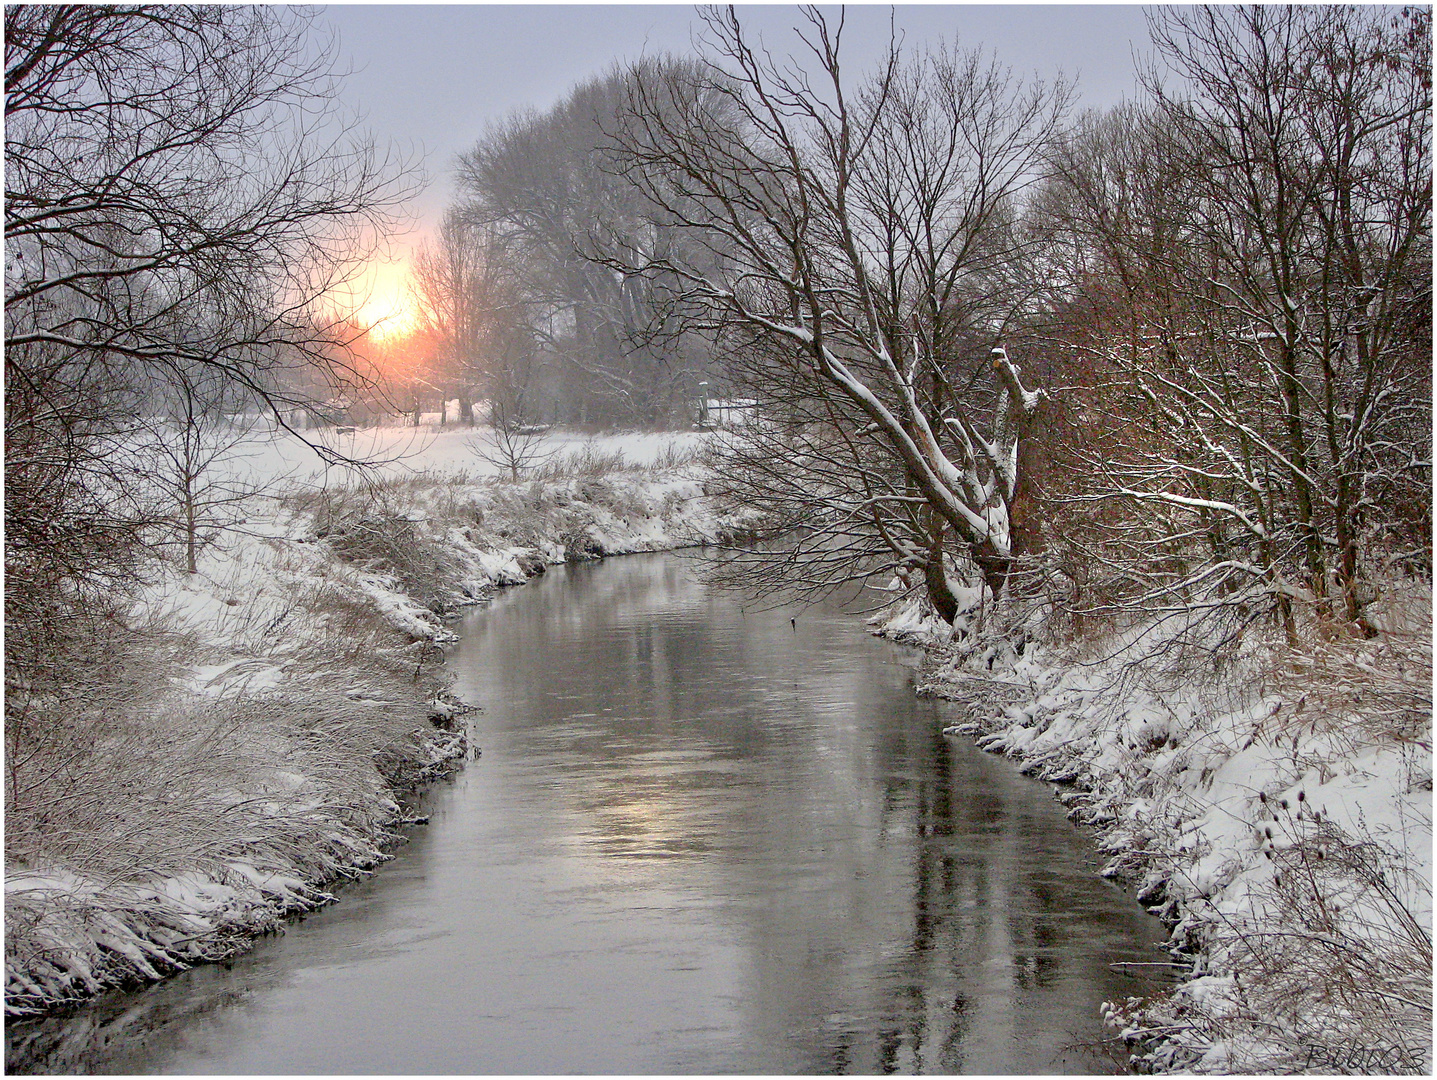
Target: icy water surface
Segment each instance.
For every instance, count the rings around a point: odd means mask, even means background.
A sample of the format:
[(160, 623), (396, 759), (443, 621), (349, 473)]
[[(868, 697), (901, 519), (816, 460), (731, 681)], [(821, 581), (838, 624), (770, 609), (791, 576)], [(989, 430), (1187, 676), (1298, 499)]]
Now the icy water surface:
[(483, 757), (425, 801), (433, 821), (373, 879), (343, 889), (341, 901), (228, 965), (195, 970), (144, 992), (111, 996), (67, 1020), (9, 1027), (7, 1058), (12, 1071), (236, 1073), (551, 1073), (1092, 1072), (1114, 1065), (1072, 1045), (1101, 1037), (1099, 1002), (1153, 988), (1110, 967), (1116, 961), (1157, 961), (1161, 926), (1097, 875), (1089, 840), (1067, 823), (1048, 786), (1020, 776), (1013, 765), (941, 734), (944, 706), (913, 697), (914, 653), (866, 635), (861, 620), (834, 610), (743, 611), (736, 599), (695, 585), (677, 556), (642, 556), (553, 572), (467, 616), (451, 662), (462, 695), (485, 706), (472, 723)]

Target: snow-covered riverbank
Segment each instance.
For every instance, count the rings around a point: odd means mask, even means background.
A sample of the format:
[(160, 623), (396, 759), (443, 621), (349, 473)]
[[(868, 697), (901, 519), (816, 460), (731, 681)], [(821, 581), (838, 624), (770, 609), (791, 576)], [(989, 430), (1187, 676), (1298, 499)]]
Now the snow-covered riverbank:
[[(155, 574), (112, 640), (98, 643), (91, 708), (53, 729), (42, 761), (10, 761), (17, 797), (6, 819), (6, 1015), (40, 1012), (111, 986), (145, 980), (242, 950), (292, 912), (327, 903), (326, 883), (371, 871), (399, 837), (405, 793), (459, 766), (470, 751), (442, 666), (446, 615), (562, 561), (712, 542), (722, 525), (708, 507), (685, 445), (656, 435), (567, 448), (534, 478), (514, 484), (471, 470), (458, 432), (427, 440), (425, 454), (360, 480), (326, 469), (255, 493), (243, 506), (244, 520), (213, 536), (192, 575), (168, 568)], [(265, 447), (270, 474), (289, 459)]]
[[(93, 704), (55, 728), (45, 761), (8, 760), (18, 804), (6, 821), (6, 1013), (32, 1012), (241, 950), (292, 912), (327, 902), (326, 884), (376, 868), (405, 820), (404, 794), (460, 765), (471, 749), (444, 686), (445, 616), (562, 561), (711, 542), (729, 527), (703, 497), (703, 479), (687, 452), (696, 437), (624, 437), (563, 447), (569, 455), (516, 484), (470, 468), (466, 431), (365, 435), (388, 453), (406, 439), (423, 453), (385, 466), (362, 482), (299, 458), (306, 475), (248, 499), (243, 519), (204, 548), (197, 575), (167, 570), (137, 599), (128, 630), (96, 646)], [(1192, 977), (1159, 998), (1112, 1003), (1113, 1030), (1132, 1037), (1139, 1068), (1220, 1072), (1411, 1072), (1431, 1069), (1431, 597), (1428, 583), (1393, 581), (1373, 614), (1376, 639), (1319, 641), (1298, 653), (1255, 638), (1215, 669), (1158, 647), (1151, 626), (1140, 640), (1039, 635), (1022, 648), (961, 645), (910, 609), (890, 619), (885, 631), (930, 650), (922, 691), (969, 702), (972, 720), (958, 732), (1054, 783), (1075, 820), (1094, 826), (1109, 869), (1173, 926), (1173, 949)], [(267, 444), (246, 461), (277, 478), (291, 455)]]
[(1024, 771), (1052, 781), (1074, 820), (1094, 827), (1111, 876), (1121, 879), (1173, 927), (1171, 948), (1190, 976), (1168, 995), (1110, 1003), (1109, 1024), (1135, 1047), (1134, 1065), (1144, 1070), (1213, 1072), (1428, 1073), (1432, 1062), (1432, 676), (1430, 583), (1392, 581), (1372, 618), (1380, 633), (1372, 640), (1334, 639), (1298, 651), (1255, 640), (1217, 667), (1164, 647), (1162, 628), (1146, 624), (1125, 638), (1025, 645), (1020, 656), (1002, 648), (950, 644), (947, 628), (910, 610), (891, 618), (885, 632), (928, 646), (930, 657), (922, 692), (970, 703), (972, 720), (953, 731), (1021, 761)]

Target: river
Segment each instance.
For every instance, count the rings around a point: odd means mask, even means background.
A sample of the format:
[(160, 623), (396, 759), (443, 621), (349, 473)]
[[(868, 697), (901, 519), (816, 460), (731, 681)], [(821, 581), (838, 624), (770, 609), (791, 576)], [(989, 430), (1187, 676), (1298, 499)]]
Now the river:
[(431, 818), (375, 877), (342, 888), (340, 901), (230, 963), (195, 969), (139, 993), (113, 993), (69, 1017), (7, 1026), (10, 1071), (234, 1073), (553, 1073), (1092, 1072), (1113, 1064), (1075, 1045), (1101, 1038), (1100, 1001), (1155, 989), (1111, 964), (1160, 960), (1161, 925), (1101, 878), (1089, 839), (1067, 822), (1048, 785), (1021, 776), (1012, 763), (940, 734), (951, 706), (914, 697), (915, 651), (875, 639), (837, 605), (757, 612), (694, 582), (684, 558), (656, 554), (556, 570), (466, 615), (450, 662), (461, 695), (484, 706), (471, 723), (483, 757), (423, 799)]

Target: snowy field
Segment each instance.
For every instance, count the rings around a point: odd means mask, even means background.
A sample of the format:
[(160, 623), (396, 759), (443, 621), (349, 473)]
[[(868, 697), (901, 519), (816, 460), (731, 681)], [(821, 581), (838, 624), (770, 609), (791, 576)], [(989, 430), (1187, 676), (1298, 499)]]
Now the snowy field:
[[(327, 464), (314, 447), (322, 447), (350, 461), (362, 463), (366, 474), (389, 478), (409, 477), (428, 472), (464, 474), (477, 479), (495, 476), (502, 470), (483, 455), (490, 452), (492, 434), (489, 427), (423, 424), (419, 427), (329, 428), (273, 435), (266, 431), (238, 439), (225, 458), (223, 466), (231, 476), (244, 482), (261, 483), (285, 480), (320, 486), (353, 479), (355, 470), (347, 466)], [(540, 438), (536, 450), (543, 460), (560, 460), (586, 451), (596, 456), (622, 453), (627, 464), (646, 467), (668, 452), (684, 452), (702, 445), (708, 436), (705, 432), (631, 433), (594, 435), (555, 430)]]
[[(171, 547), (132, 604), (126, 631), (106, 646), (114, 654), (65, 720), (45, 730), (43, 750), (12, 764), (18, 807), (7, 820), (6, 1015), (39, 1012), (119, 984), (151, 979), (241, 950), (287, 913), (327, 902), (326, 883), (367, 873), (385, 859), (404, 793), (458, 766), (467, 752), (460, 703), (447, 696), (442, 647), (453, 638), (446, 617), (562, 561), (712, 542), (723, 525), (709, 508), (691, 451), (702, 436), (547, 436), (542, 470), (511, 484), (468, 448), (483, 431), (383, 429), (328, 435), (338, 451), (376, 463), (366, 470), (327, 466), (298, 437), (243, 439), (216, 467), (252, 490), (223, 509), (224, 523), (204, 522), (195, 574)], [(65, 829), (44, 824), (55, 806), (66, 807)]]

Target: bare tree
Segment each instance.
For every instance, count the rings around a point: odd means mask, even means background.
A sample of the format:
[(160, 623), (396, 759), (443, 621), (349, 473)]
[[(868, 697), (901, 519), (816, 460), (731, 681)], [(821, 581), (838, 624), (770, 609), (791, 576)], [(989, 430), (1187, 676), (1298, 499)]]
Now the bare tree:
[(412, 274), (413, 289), (424, 330), (436, 351), (431, 378), (453, 391), (460, 397), (461, 421), (473, 425), (473, 400), (484, 378), (486, 337), (501, 315), (495, 295), (497, 269), (490, 254), (491, 246), (482, 230), (463, 221), (452, 211), (446, 215), (435, 243), (422, 247), (415, 258)]
[(148, 478), (138, 466), (134, 417), (156, 387), (177, 385), (195, 372), (208, 372), (284, 415), (284, 406), (311, 407), (296, 372), (332, 388), (365, 380), (345, 347), (344, 326), (333, 295), (391, 223), (389, 209), (404, 192), (404, 172), (352, 132), (337, 106), (331, 53), (313, 46), (308, 18), (278, 8), (125, 6), (9, 6), (5, 12), (6, 105), (5, 308), (7, 623), (86, 583), (112, 579), (156, 517)]
[[(1209, 604), (1251, 616), (1271, 612), (1295, 635), (1298, 604), (1366, 630), (1364, 560), (1402, 534), (1430, 547), (1430, 429), (1430, 330), (1418, 312), (1430, 311), (1431, 240), (1430, 82), (1427, 15), (1351, 8), (1164, 8), (1153, 15), (1153, 39), (1183, 88), (1168, 92), (1152, 75), (1153, 112), (1123, 112), (1085, 125), (1057, 159), (1081, 293), (1093, 308), (1088, 327), (1067, 344), (1091, 366), (1102, 391), (1089, 395), (1090, 419), (1109, 434), (1086, 457), (1090, 498), (1128, 506), (1108, 522), (1110, 565), (1127, 568), (1129, 599), (1181, 608)], [(1418, 508), (1405, 525), (1392, 513), (1405, 505)]]
[(580, 422), (618, 421), (642, 425), (658, 424), (684, 414), (710, 355), (710, 342), (667, 318), (672, 296), (671, 283), (658, 275), (623, 274), (612, 257), (616, 249), (636, 241), (672, 255), (684, 246), (682, 232), (653, 211), (630, 185), (614, 174), (604, 150), (628, 98), (628, 83), (658, 78), (663, 71), (693, 68), (690, 62), (668, 59), (615, 70), (579, 85), (547, 113), (521, 112), (496, 125), (460, 160), (460, 200), (454, 210), (466, 223), (483, 226), (501, 247), (528, 309), (532, 331), (554, 362), (548, 378), (569, 419)]
[(512, 482), (517, 483), (528, 470), (541, 466), (554, 456), (555, 451), (548, 446), (545, 426), (516, 422), (501, 406), (491, 409), (489, 429), (471, 438), (469, 445), (471, 452), (481, 460), (498, 468)]
[(709, 572), (712, 580), (780, 601), (788, 597), (814, 601), (853, 581), (883, 587), (895, 575), (905, 586), (926, 595), (935, 612), (952, 624), (962, 607), (953, 582), (971, 575), (956, 573), (968, 557), (940, 516), (934, 514), (894, 456), (853, 433), (868, 428), (867, 418), (851, 400), (818, 378), (798, 379), (790, 368), (785, 379), (776, 381), (761, 340), (738, 349), (730, 336), (729, 366), (737, 391), (762, 405), (747, 422), (718, 430), (708, 448), (712, 478), (705, 486), (719, 501), (754, 522), (747, 534), (716, 544)]
[(534, 385), (538, 368), (531, 353), (500, 352), (488, 375), (488, 429), (475, 435), (469, 442), (470, 449), (477, 457), (503, 470), (516, 483), (525, 471), (542, 464), (554, 456), (545, 439), (548, 427), (541, 422), (534, 401)]
[(1279, 605), (1287, 602), (1280, 586), (1283, 565), (1294, 553), (1292, 532), (1273, 529), (1274, 501), (1286, 498), (1250, 452), (1226, 455), (1166, 389), (1189, 380), (1206, 387), (1225, 415), (1248, 423), (1267, 424), (1241, 356), (1221, 346), (1210, 276), (1194, 220), (1198, 198), (1190, 143), (1157, 112), (1127, 105), (1082, 117), (1053, 156), (1053, 177), (1034, 209), (1056, 221), (1064, 290), (1040, 320), (1044, 336), (1056, 345), (1070, 419), (1057, 452), (1060, 495), (1083, 511), (1065, 517), (1057, 545), (1074, 588), (1069, 604), (1084, 610), (1192, 611), (1200, 593), (1209, 604), (1265, 613), (1270, 607), (1254, 601), (1254, 592)]
[[(1356, 621), (1362, 609), (1357, 587), (1359, 517), (1366, 471), (1379, 464), (1372, 451), (1396, 434), (1390, 423), (1420, 387), (1409, 380), (1422, 372), (1394, 332), (1412, 264), (1431, 251), (1430, 79), (1422, 68), (1430, 43), (1430, 12), (1415, 40), (1405, 40), (1386, 12), (1353, 9), (1247, 8), (1233, 11), (1163, 12), (1153, 18), (1153, 41), (1193, 92), (1176, 99), (1158, 90), (1165, 111), (1194, 132), (1195, 150), (1213, 165), (1204, 175), (1202, 233), (1225, 284), (1222, 306), (1233, 346), (1239, 336), (1278, 391), (1282, 428), (1269, 443), (1293, 500), (1294, 518), (1302, 531), (1306, 585), (1320, 600), (1329, 594), (1328, 569), (1335, 569), (1347, 618)], [(1330, 528), (1337, 565), (1332, 568), (1324, 536)]]
[[(63, 622), (60, 601), (78, 591), (78, 609), (102, 609), (105, 590), (131, 576), (142, 556), (139, 538), (166, 515), (146, 481), (150, 461), (134, 438), (134, 417), (142, 412), (144, 400), (102, 356), (72, 356), (47, 344), (37, 343), (6, 350), (5, 433), (5, 524), (7, 657), (20, 652), (27, 633), (52, 630)], [(23, 370), (25, 378), (12, 378), (15, 370)]]
[[(949, 529), (996, 596), (1014, 565), (1011, 523), (1021, 431), (1042, 396), (1022, 385), (1019, 369), (996, 343), (1032, 293), (1014, 270), (1022, 239), (1015, 225), (1015, 200), (1040, 174), (1044, 151), (1067, 105), (1064, 86), (1024, 85), (982, 54), (943, 50), (906, 60), (894, 46), (879, 71), (853, 87), (840, 74), (841, 22), (807, 8), (801, 39), (814, 71), (776, 62), (749, 40), (734, 9), (706, 14), (709, 47), (704, 72), (674, 71), (657, 80), (633, 82), (629, 122), (616, 141), (631, 180), (658, 211), (709, 246), (718, 268), (703, 274), (658, 257), (640, 261), (631, 271), (668, 273), (685, 282), (687, 299), (733, 333), (763, 340), (767, 383), (779, 397), (786, 386), (815, 386), (844, 403), (825, 421), (903, 480), (904, 492), (874, 493), (870, 505), (906, 513), (915, 502), (932, 511), (926, 550)], [(976, 394), (971, 359), (954, 346), (975, 333), (987, 339)]]
[(72, 352), (105, 352), (161, 379), (170, 363), (209, 367), (264, 398), (282, 397), (284, 372), (309, 361), (351, 380), (361, 373), (335, 369), (334, 336), (339, 316), (316, 303), (354, 275), (369, 243), (391, 223), (386, 210), (399, 193), (395, 169), (366, 142), (352, 138), (336, 108), (330, 58), (308, 48), (309, 25), (302, 19), (265, 8), (14, 7), (6, 11), (6, 240), (11, 269), (6, 281), (6, 349), (41, 342)]
[(235, 449), (245, 439), (256, 434), (259, 424), (253, 413), (246, 414), (244, 406), (252, 403), (236, 393), (234, 387), (212, 370), (189, 373), (175, 372), (166, 384), (155, 389), (149, 428), (138, 449), (153, 462), (148, 476), (159, 489), (161, 502), (168, 502), (187, 573), (196, 574), (199, 551), (218, 530), (233, 524), (238, 507), (257, 489), (236, 472)]

